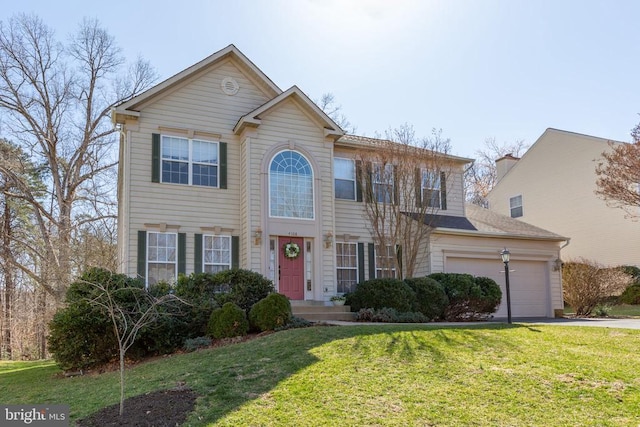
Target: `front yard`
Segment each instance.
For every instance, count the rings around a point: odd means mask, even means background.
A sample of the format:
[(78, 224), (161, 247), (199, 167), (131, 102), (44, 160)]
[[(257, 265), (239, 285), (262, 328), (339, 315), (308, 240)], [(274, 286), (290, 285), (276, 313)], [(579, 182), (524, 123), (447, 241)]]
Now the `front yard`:
[[(342, 426), (395, 425), (562, 426), (567, 425), (596, 426), (637, 426), (640, 422), (640, 375), (637, 368), (640, 331), (598, 328), (492, 324), (480, 324), (472, 327), (443, 327), (436, 325), (387, 325), (307, 328), (279, 332), (244, 343), (158, 359), (132, 367), (127, 373), (129, 396), (185, 384), (200, 396), (186, 425)], [(116, 372), (62, 379), (53, 363), (31, 362), (0, 362), (0, 394), (4, 403), (70, 403), (72, 419), (79, 419), (118, 401), (118, 378)]]

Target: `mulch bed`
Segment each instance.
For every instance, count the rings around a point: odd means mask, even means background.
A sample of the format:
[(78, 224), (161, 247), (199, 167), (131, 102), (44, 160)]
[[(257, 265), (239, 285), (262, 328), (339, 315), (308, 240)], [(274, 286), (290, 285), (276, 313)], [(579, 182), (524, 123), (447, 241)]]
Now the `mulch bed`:
[(78, 421), (76, 425), (84, 427), (97, 426), (156, 427), (177, 427), (185, 421), (189, 413), (193, 411), (197, 397), (196, 393), (187, 388), (176, 388), (176, 389), (156, 391), (126, 399), (124, 405), (124, 413), (122, 418), (119, 414), (119, 403), (102, 409), (88, 417)]

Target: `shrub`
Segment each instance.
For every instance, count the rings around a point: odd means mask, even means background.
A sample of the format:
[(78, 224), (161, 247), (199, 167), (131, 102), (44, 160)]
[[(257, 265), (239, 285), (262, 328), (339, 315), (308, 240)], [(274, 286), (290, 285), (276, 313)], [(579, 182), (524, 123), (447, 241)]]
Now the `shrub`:
[(101, 307), (94, 304), (90, 304), (90, 300), (100, 295), (100, 291), (94, 284), (100, 284), (111, 292), (119, 306), (126, 310), (136, 310), (137, 297), (136, 293), (144, 292), (144, 284), (139, 280), (120, 274), (115, 274), (103, 269), (94, 268), (87, 271), (76, 281), (71, 284), (66, 294), (66, 307), (58, 311), (49, 325), (50, 329), (48, 340), (48, 347), (58, 365), (64, 370), (75, 369), (84, 369), (103, 364), (115, 359), (118, 354), (118, 344), (114, 334), (112, 322), (107, 312)]
[(435, 273), (427, 276), (441, 283), (449, 300), (449, 304), (446, 309), (444, 316), (446, 320), (451, 321), (479, 320), (485, 319), (495, 312), (500, 302), (502, 294), (498, 285), (492, 279), (481, 277), (474, 278), (472, 275), (455, 273)]
[(282, 326), (278, 327), (273, 330), (280, 331), (290, 329), (303, 328), (310, 327), (314, 325), (314, 323), (305, 319), (293, 316), (289, 319), (289, 322)]
[(198, 337), (185, 340), (183, 347), (185, 351), (190, 352), (197, 350), (201, 348), (205, 348), (210, 346), (212, 342), (211, 338), (204, 336), (202, 337)]
[[(159, 297), (172, 290), (166, 283), (153, 287), (147, 291), (142, 281), (120, 274), (115, 274), (103, 269), (94, 268), (87, 271), (76, 281), (70, 285), (66, 295), (67, 306), (56, 313), (50, 325), (49, 348), (61, 369), (85, 369), (107, 363), (118, 357), (118, 343), (114, 333), (112, 321), (107, 311), (96, 304), (92, 304), (91, 300), (100, 296), (102, 292), (97, 285), (108, 290), (118, 307), (132, 313), (143, 313), (148, 307), (148, 295)], [(178, 300), (157, 307), (159, 315), (156, 320), (139, 331), (136, 341), (128, 351), (127, 356), (134, 359), (152, 355), (173, 352), (182, 345), (189, 323), (189, 318), (184, 315), (186, 307)]]
[(619, 295), (628, 285), (633, 279), (620, 268), (605, 268), (593, 261), (580, 258), (578, 260), (565, 263), (562, 272), (564, 301), (574, 309), (577, 316), (586, 316), (590, 315), (596, 306), (612, 295)]
[(229, 302), (224, 304), (221, 308), (214, 310), (211, 316), (208, 327), (208, 334), (217, 339), (226, 338), (230, 338), (238, 336), (243, 336), (248, 333), (249, 325), (247, 320), (245, 310), (233, 303)]
[(248, 313), (253, 305), (275, 291), (272, 282), (260, 274), (252, 271), (240, 269), (233, 269), (220, 272), (214, 275), (217, 285), (223, 290), (228, 291), (216, 294), (216, 300), (218, 304), (222, 305), (228, 302), (232, 302), (240, 307)]
[(634, 283), (629, 286), (624, 291), (619, 298), (619, 302), (623, 304), (629, 304), (636, 305), (640, 304), (640, 283)]
[(421, 313), (415, 312), (399, 312), (392, 308), (385, 307), (380, 309), (374, 309), (368, 308), (359, 310), (359, 311), (356, 315), (356, 321), (369, 322), (400, 323), (424, 323), (430, 321), (427, 317)]
[(395, 309), (400, 312), (406, 312), (412, 310), (416, 296), (414, 291), (403, 280), (384, 278), (386, 279), (373, 279), (360, 283), (357, 287), (355, 291), (347, 295), (346, 304), (351, 306), (352, 311), (358, 311), (364, 308), (369, 308), (380, 309), (386, 307)]
[(175, 288), (175, 294), (189, 304), (186, 310), (186, 316), (188, 321), (184, 336), (183, 338), (193, 338), (201, 336), (207, 333), (207, 326), (212, 313), (215, 309), (220, 308), (215, 299), (216, 290), (214, 278), (213, 280), (214, 275), (207, 273), (193, 273), (189, 276), (179, 275)]
[(252, 327), (262, 331), (274, 330), (275, 328), (283, 326), (288, 323), (292, 316), (291, 306), (289, 300), (285, 295), (277, 293), (273, 293), (256, 303), (251, 309), (249, 315), (249, 320)]
[(449, 301), (442, 285), (432, 278), (425, 277), (421, 278), (413, 278), (405, 279), (405, 281), (415, 293), (416, 297), (413, 308), (414, 311), (421, 313), (430, 320), (438, 320), (444, 317), (444, 314)]

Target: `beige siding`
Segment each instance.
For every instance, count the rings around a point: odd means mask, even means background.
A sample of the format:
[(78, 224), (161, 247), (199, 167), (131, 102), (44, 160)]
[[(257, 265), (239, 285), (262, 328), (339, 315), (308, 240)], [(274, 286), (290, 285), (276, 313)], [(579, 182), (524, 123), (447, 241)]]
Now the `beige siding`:
[(449, 272), (446, 261), (447, 257), (472, 258), (486, 260), (494, 260), (497, 271), (504, 271), (504, 267), (499, 254), (502, 249), (506, 247), (511, 253), (511, 259), (515, 261), (530, 261), (545, 262), (548, 274), (539, 276), (539, 280), (547, 281), (549, 296), (549, 310), (546, 315), (552, 317), (555, 311), (563, 308), (561, 273), (555, 269), (556, 261), (558, 259), (560, 243), (556, 242), (515, 239), (495, 238), (476, 236), (454, 235), (437, 233), (432, 236), (430, 245), (431, 249), (431, 272)]
[(595, 195), (596, 185), (595, 169), (602, 152), (608, 149), (607, 140), (566, 132), (548, 129), (523, 157), (496, 186), (489, 195), (490, 209), (510, 216), (509, 198), (522, 194), (524, 215), (520, 220), (571, 238), (571, 242), (562, 252), (563, 260), (582, 257), (608, 265), (640, 264), (640, 229), (637, 223), (625, 218), (621, 210), (607, 207), (605, 202)]
[[(132, 132), (128, 142), (130, 151), (130, 202), (128, 208), (128, 223), (122, 227), (129, 230), (128, 240), (129, 252), (127, 272), (133, 275), (136, 271), (137, 230), (150, 229), (144, 225), (162, 223), (179, 226), (179, 232), (187, 232), (187, 273), (193, 271), (193, 234), (202, 232), (201, 227), (219, 227), (232, 230), (223, 234), (241, 235), (242, 229), (241, 217), (237, 214), (241, 211), (241, 155), (239, 138), (232, 132), (238, 117), (251, 111), (268, 100), (239, 70), (232, 61), (225, 61), (212, 70), (191, 80), (155, 102), (142, 108), (138, 129)], [(160, 128), (175, 128), (220, 135), (219, 140), (228, 144), (228, 189), (222, 189), (151, 182), (151, 137), (153, 133), (187, 136), (187, 133), (164, 131)], [(227, 76), (235, 78), (241, 87), (236, 96), (225, 95), (221, 90), (220, 81)]]

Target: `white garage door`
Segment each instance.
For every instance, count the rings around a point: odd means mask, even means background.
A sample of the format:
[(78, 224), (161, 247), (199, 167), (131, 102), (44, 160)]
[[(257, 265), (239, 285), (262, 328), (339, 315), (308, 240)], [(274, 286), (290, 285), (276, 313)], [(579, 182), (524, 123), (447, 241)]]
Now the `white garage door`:
[[(520, 261), (514, 260), (509, 263), (510, 288), (512, 317), (548, 317), (548, 300), (546, 263), (537, 261)], [(482, 276), (491, 278), (499, 284), (503, 294), (501, 303), (495, 317), (507, 317), (506, 293), (505, 282), (504, 265), (499, 259), (495, 260), (478, 259), (455, 257), (446, 257), (446, 271), (454, 273), (467, 273), (476, 276)]]

